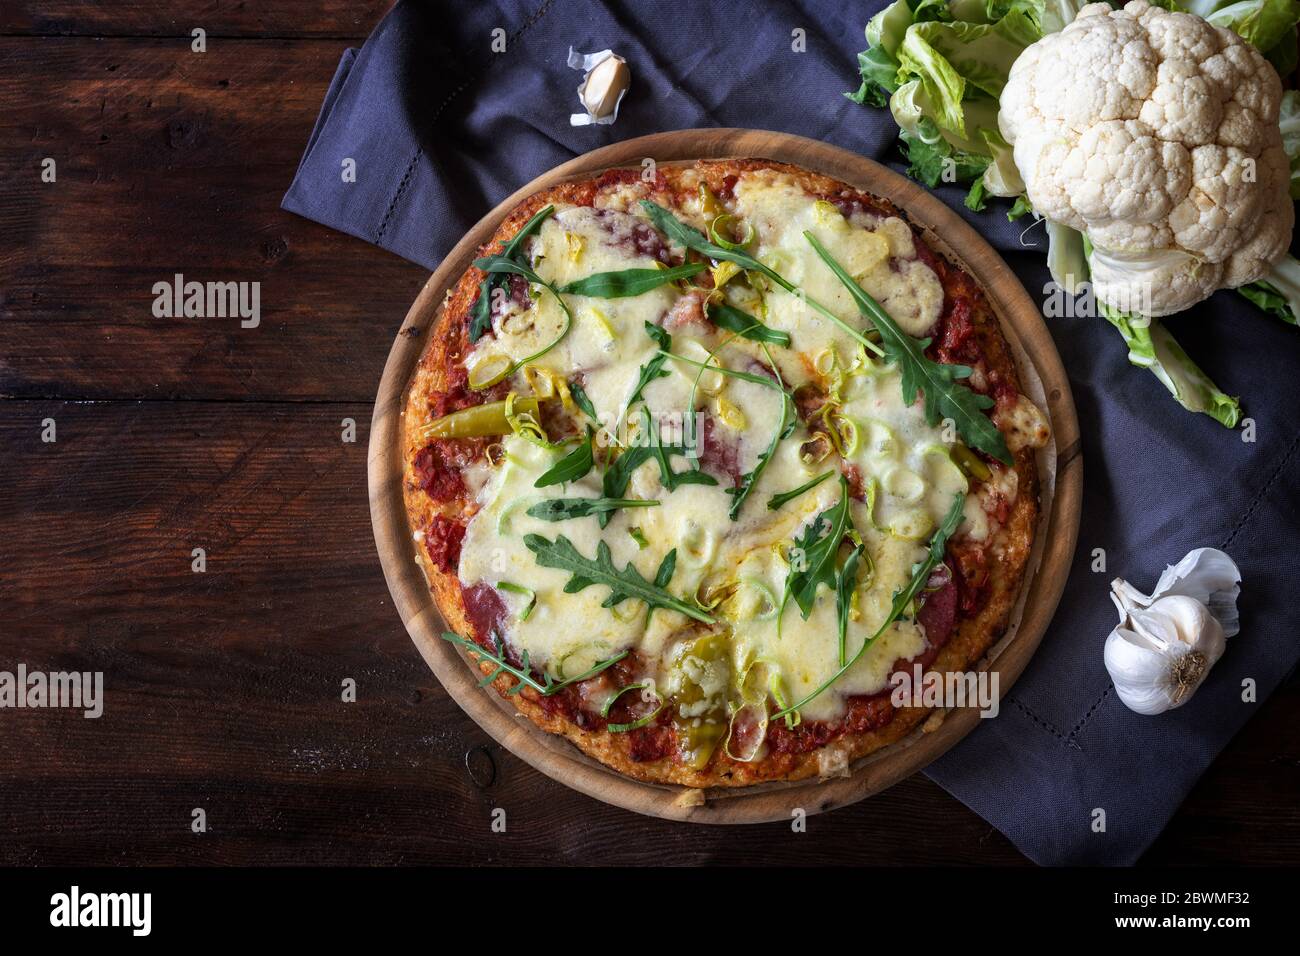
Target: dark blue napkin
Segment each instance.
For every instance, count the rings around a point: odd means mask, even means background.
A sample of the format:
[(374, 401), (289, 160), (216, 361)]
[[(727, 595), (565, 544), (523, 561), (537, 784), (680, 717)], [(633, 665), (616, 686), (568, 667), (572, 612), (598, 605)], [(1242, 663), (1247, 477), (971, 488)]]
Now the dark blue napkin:
[[(1083, 435), (1085, 490), (1083, 523), (1071, 577), (1052, 627), (1001, 709), (926, 773), (1009, 836), (1029, 857), (1041, 863), (1131, 864), (1151, 843), (1207, 766), (1300, 657), (1300, 602), (1293, 596), (1300, 573), (1297, 390), (1300, 331), (1263, 315), (1232, 293), (1223, 293), (1168, 324), (1184, 346), (1225, 392), (1240, 394), (1256, 440), (1180, 408), (1150, 373), (1128, 365), (1121, 337), (1099, 318), (1048, 320), (1071, 380)], [(839, 145), (901, 169), (890, 115), (851, 103), (841, 92), (858, 87), (855, 66), (866, 20), (884, 4), (628, 0), (510, 0), (397, 4), (359, 52), (348, 50), (337, 70), (284, 208), (364, 239), (432, 269), (470, 226), (519, 185), (578, 154), (613, 141), (657, 131), (706, 126), (738, 126), (788, 131)], [(1134, 715), (1117, 700), (1102, 662), (1102, 642), (1116, 621), (1107, 586), (1116, 575), (1149, 590), (1164, 567), (1198, 545), (1223, 548), (1243, 571), (1240, 632), (1193, 701), (1158, 718)], [(585, 53), (611, 48), (628, 59), (634, 79), (615, 126), (569, 127), (581, 75), (565, 66), (569, 46)], [(1002, 251), (1036, 299), (1047, 285), (1042, 228), (1006, 222), (1004, 203), (978, 215), (962, 207), (963, 189), (945, 186), (938, 194)], [(492, 53), (493, 30), (504, 30), (506, 52)], [(1242, 700), (1246, 680), (1256, 684), (1255, 701)], [(342, 175), (348, 158), (355, 162), (355, 182)], [(1100, 553), (1105, 570), (1091, 570)]]

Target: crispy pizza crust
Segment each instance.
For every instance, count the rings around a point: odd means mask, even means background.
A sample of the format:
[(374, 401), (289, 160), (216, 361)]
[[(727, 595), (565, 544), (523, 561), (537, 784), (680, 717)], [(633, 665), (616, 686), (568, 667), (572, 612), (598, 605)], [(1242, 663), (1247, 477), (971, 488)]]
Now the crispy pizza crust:
[[(720, 746), (703, 770), (693, 770), (668, 758), (644, 762), (633, 759), (631, 735), (581, 727), (561, 711), (545, 706), (534, 690), (527, 688), (510, 698), (515, 707), (542, 730), (565, 737), (586, 754), (618, 772), (645, 782), (677, 784), (692, 788), (731, 787), (834, 775), (856, 760), (904, 738), (932, 712), (924, 707), (899, 708), (887, 724), (866, 732), (846, 732), (817, 749), (802, 753), (772, 753), (752, 762), (733, 761)], [(471, 348), (468, 339), (469, 314), (485, 274), (471, 266), (449, 291), (407, 394), (403, 419), (404, 492), (411, 528), (428, 528), (439, 514), (465, 521), (478, 506), (468, 496), (445, 504), (432, 501), (415, 480), (413, 461), (427, 442), (418, 438), (417, 429), (433, 415), (449, 411), (447, 396), (464, 392), (464, 361)], [(993, 554), (986, 602), (974, 617), (961, 619), (927, 671), (960, 672), (970, 670), (1003, 635), (1018, 597), (1033, 543), (1038, 514), (1038, 479), (1033, 448), (1022, 448), (1013, 452), (1019, 492), (1010, 514), (989, 543)], [(673, 208), (673, 196), (702, 182), (718, 193), (727, 179), (752, 170), (769, 169), (787, 174), (815, 196), (864, 197), (862, 192), (829, 177), (794, 166), (761, 159), (700, 161), (691, 166), (660, 166), (655, 181), (643, 182), (637, 172), (599, 174), (583, 181), (560, 184), (530, 196), (512, 210), (478, 254), (485, 255), (516, 234), (532, 215), (547, 204), (591, 205), (598, 194), (622, 193), (630, 199), (648, 198)], [(943, 266), (940, 277), (946, 295), (959, 288), (969, 299), (979, 350), (989, 370), (1020, 390), (1020, 380), (1011, 351), (983, 292), (969, 275), (926, 245)], [(450, 628), (465, 635), (475, 631), (456, 570), (440, 570), (420, 547), (417, 557), (427, 576), (434, 601)], [(908, 220), (908, 216), (886, 200), (869, 196), (874, 211)], [(517, 682), (504, 674), (492, 684), (503, 695)], [(465, 405), (499, 397), (480, 392)], [(493, 665), (479, 661), (483, 674), (491, 673)], [(914, 227), (915, 242), (924, 244), (921, 232)]]

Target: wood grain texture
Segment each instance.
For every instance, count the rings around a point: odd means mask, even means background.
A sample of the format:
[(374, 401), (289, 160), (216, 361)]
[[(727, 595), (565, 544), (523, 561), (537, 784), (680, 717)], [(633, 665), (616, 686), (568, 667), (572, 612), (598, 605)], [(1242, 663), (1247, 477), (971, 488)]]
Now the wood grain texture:
[(210, 38), (271, 37), (341, 37), (362, 40), (392, 4), (392, 0), (241, 0), (233, 3), (215, 3), (211, 0), (115, 0), (103, 3), (80, 0), (10, 0), (0, 7), (0, 34), (39, 36), (84, 36), (97, 37), (152, 36), (188, 37), (195, 27), (203, 28)]
[[(421, 661), (393, 610), (374, 554), (365, 495), (366, 405), (172, 402), (96, 404), (0, 401), (0, 446), (5, 452), (0, 494), (0, 598), (7, 610), (1, 667), (100, 668), (106, 672), (106, 714), (95, 721), (67, 711), (6, 711), (0, 714), (0, 864), (308, 864), (787, 863), (1016, 863), (1024, 860), (1003, 836), (920, 775), (857, 805), (809, 819), (808, 833), (794, 834), (787, 824), (715, 828), (653, 820), (592, 800), (556, 783), (501, 748), (460, 711)], [(1294, 681), (1270, 700), (1202, 780), (1149, 857), (1157, 863), (1293, 861), (1300, 846), (1300, 741), (1285, 730), (1300, 721), (1300, 690)], [(50, 416), (58, 423), (58, 443), (40, 443), (40, 422)], [(357, 418), (357, 444), (338, 440), (341, 418)], [(207, 574), (190, 571), (190, 548), (208, 549)], [(194, 807), (207, 810), (209, 833), (189, 832)], [(341, 680), (358, 680), (358, 703), (340, 702)], [(507, 811), (507, 833), (490, 832), (492, 809)], [(485, 759), (496, 774), (470, 775)]]
[[(389, 601), (374, 554), (365, 495), (365, 406), (243, 403), (64, 403), (0, 402), (0, 447), (6, 449), (5, 482), (0, 482), (1, 600), (6, 610), (5, 667), (22, 660), (32, 669), (96, 669), (106, 673), (105, 713), (95, 721), (69, 711), (4, 711), (0, 744), (0, 863), (165, 863), (620, 862), (742, 860), (757, 847), (793, 863), (812, 850), (852, 863), (885, 809), (797, 835), (780, 826), (702, 841), (685, 827), (628, 828), (640, 819), (569, 792), (496, 747), (448, 698), (416, 654)], [(952, 802), (935, 787), (923, 784), (890, 799), (895, 808), (915, 805), (914, 824), (891, 822), (889, 842), (903, 860), (934, 861), (954, 844), (925, 845), (922, 822)], [(958, 809), (960, 840), (971, 858), (1015, 859), (1014, 850), (971, 813)], [(465, 755), (485, 744), (496, 772), (473, 780)], [(360, 422), (357, 444), (339, 440), (344, 416)], [(489, 832), (494, 807), (507, 809), (507, 835)], [(38, 437), (45, 417), (57, 422), (58, 442), (44, 445)], [(189, 832), (193, 808), (206, 809), (209, 833)], [(191, 571), (191, 547), (207, 548), (207, 573)], [(358, 703), (341, 702), (342, 680), (357, 680)]]
[[(0, 666), (102, 667), (109, 673), (106, 716), (95, 722), (65, 711), (0, 711), (0, 864), (485, 864), (1024, 863), (1004, 836), (920, 775), (857, 805), (811, 819), (804, 835), (778, 823), (739, 828), (702, 828), (650, 819), (577, 795), (501, 749), (457, 708), (422, 662), (394, 612), (374, 553), (364, 483), (366, 426), (379, 373), (399, 322), (427, 271), (277, 209), (345, 42), (240, 40), (211, 46), (202, 62), (173, 41), (0, 38), (0, 485)], [(1300, 681), (1293, 677), (1217, 758), (1144, 861), (1152, 863), (1294, 863), (1300, 848)], [(275, 340), (259, 341), (230, 328), (158, 324), (127, 302), (177, 264), (192, 268), (276, 284), (263, 310), (285, 309)], [(143, 3), (61, 4), (34, 1), (0, 6), (0, 33), (89, 31), (108, 37), (154, 32)], [(251, 15), (311, 22), (315, 12), (341, 9), (327, 2), (198, 6), (227, 18), (225, 30), (255, 29)], [(70, 171), (67, 210), (40, 191), (35, 165), (48, 154)], [(187, 401), (18, 401), (13, 396), (63, 399), (160, 397)], [(209, 547), (208, 574), (189, 572), (191, 546)], [(356, 446), (336, 440), (343, 416), (358, 421)], [(59, 443), (40, 444), (40, 420), (58, 420)], [(340, 703), (342, 677), (358, 679), (358, 703)], [(190, 810), (208, 810), (209, 833), (190, 833)], [(489, 832), (495, 807), (508, 811), (507, 833)], [(191, 6), (167, 4), (180, 20)]]
[[(371, 400), (395, 323), (427, 277), (425, 271), (375, 247), (316, 225), (279, 208), (345, 43), (330, 41), (213, 43), (206, 54), (193, 54), (182, 41), (0, 38), (0, 211), (0, 395), (21, 397)], [(260, 281), (261, 326), (243, 330), (235, 319), (155, 319), (151, 312), (154, 284), (178, 273), (199, 281)], [(42, 158), (56, 160), (57, 182), (40, 181)]]
[(999, 671), (999, 686), (1004, 694), (1023, 670), (1046, 629), (1063, 588), (1077, 538), (1082, 489), (1078, 425), (1066, 375), (1038, 309), (1000, 257), (954, 213), (922, 188), (871, 160), (813, 140), (781, 133), (731, 129), (708, 129), (656, 134), (632, 139), (585, 154), (521, 187), (471, 229), (432, 275), (407, 317), (406, 326), (424, 328), (424, 335), (397, 335), (379, 389), (371, 431), (369, 486), (377, 547), (395, 603), (421, 654), (462, 708), (503, 746), (553, 778), (598, 799), (651, 816), (701, 823), (746, 824), (789, 819), (794, 807), (811, 814), (841, 807), (892, 786), (937, 758), (979, 723), (976, 709), (953, 710), (933, 733), (918, 732), (858, 762), (847, 778), (708, 790), (705, 804), (680, 805), (683, 788), (647, 784), (627, 778), (584, 756), (568, 742), (540, 731), (509, 702), (483, 690), (465, 655), (438, 637), (444, 628), (423, 573), (411, 558), (411, 529), (402, 493), (404, 467), (400, 417), (414, 370), (431, 337), (441, 333), (438, 320), (447, 289), (458, 280), (480, 247), (523, 199), (549, 186), (620, 166), (639, 167), (645, 156), (663, 163), (730, 157), (771, 159), (817, 171), (894, 202), (921, 229), (932, 247), (964, 266), (982, 285), (1016, 355), (1041, 377), (1059, 457), (1049, 465), (1056, 470), (1056, 495), (1039, 526), (1043, 563), (1028, 583), (1023, 619), (992, 665)]

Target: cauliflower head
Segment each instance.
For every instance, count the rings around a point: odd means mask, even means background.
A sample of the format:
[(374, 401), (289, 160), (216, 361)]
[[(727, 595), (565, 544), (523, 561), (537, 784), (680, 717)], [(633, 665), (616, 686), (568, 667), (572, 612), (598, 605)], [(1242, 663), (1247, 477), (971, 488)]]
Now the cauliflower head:
[(1263, 278), (1288, 248), (1295, 214), (1289, 195), (1289, 164), (1279, 129), (1280, 80), (1271, 65), (1243, 38), (1193, 15), (1169, 11), (1135, 0), (1118, 10), (1103, 2), (1085, 5), (1071, 25), (1030, 45), (1014, 63), (1001, 98), (999, 124), (1025, 182), (1028, 197), (1037, 213), (1085, 233), (1093, 244), (1092, 279), (1095, 296), (1112, 308), (1154, 316), (1173, 314), (1201, 301), (1220, 288), (1233, 288)]

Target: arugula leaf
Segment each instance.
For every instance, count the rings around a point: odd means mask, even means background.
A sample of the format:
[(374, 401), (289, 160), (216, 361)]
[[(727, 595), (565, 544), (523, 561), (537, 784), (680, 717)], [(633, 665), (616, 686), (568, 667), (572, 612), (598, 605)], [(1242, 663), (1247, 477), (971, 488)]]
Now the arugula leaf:
[(499, 254), (478, 258), (473, 261), (473, 265), (491, 275), (497, 275), (512, 274), (521, 276), (532, 282), (550, 289), (554, 288), (547, 281), (543, 279), (529, 266), (511, 258)]
[(914, 339), (902, 331), (884, 309), (858, 285), (809, 231), (803, 234), (822, 259), (851, 294), (863, 316), (871, 320), (881, 335), (886, 360), (899, 367), (904, 400), (910, 405), (915, 403), (917, 392), (922, 394), (927, 421), (932, 427), (942, 418), (951, 418), (967, 444), (1008, 465), (1014, 464), (1002, 434), (982, 410), (993, 406), (993, 399), (974, 392), (956, 380), (970, 376), (971, 368), (934, 362), (923, 354), (930, 339)]
[(698, 368), (705, 371), (710, 371), (768, 387), (780, 388), (772, 379), (759, 374), (740, 371), (710, 362), (703, 362), (662, 350), (660, 354), (667, 358)]
[(866, 348), (878, 355), (882, 353), (877, 345), (821, 304), (799, 289), (774, 270), (754, 257), (738, 249), (728, 249), (711, 241), (696, 229), (682, 222), (666, 209), (648, 200), (641, 200), (641, 204), (656, 227), (673, 241), (718, 261), (731, 261), (748, 271), (756, 271), (770, 279), (789, 293), (798, 297), (808, 305), (829, 319)]
[(479, 686), (487, 686), (503, 673), (508, 673), (520, 682), (507, 691), (507, 696), (513, 696), (521, 692), (525, 686), (531, 687), (542, 696), (550, 696), (569, 686), (599, 674), (627, 656), (630, 652), (624, 651), (611, 658), (598, 662), (586, 671), (571, 678), (557, 681), (544, 670), (540, 671), (543, 677), (540, 681), (532, 676), (528, 650), (523, 651), (521, 666), (515, 667), (507, 659), (498, 634), (493, 634), (497, 648), (494, 652), (458, 634), (451, 632), (443, 632), (440, 638), (459, 645), (496, 665), (495, 669), (479, 681)]
[[(708, 362), (701, 362), (668, 352), (660, 352), (666, 357), (705, 370), (713, 371), (779, 391), (783, 398), (782, 419), (768, 447), (758, 458), (753, 470), (741, 476), (738, 485), (725, 491), (734, 498), (728, 512), (730, 520), (737, 520), (741, 507), (777, 449), (779, 442), (791, 434), (797, 420), (797, 415), (791, 415), (793, 400), (782, 384), (760, 374), (744, 372)], [(678, 483), (717, 484), (712, 480), (705, 481), (702, 477), (683, 480), (684, 475), (704, 474), (698, 471), (675, 474)]]
[[(673, 472), (670, 460), (672, 456), (688, 457), (688, 451), (684, 443), (679, 445), (666, 445), (662, 443), (657, 430), (653, 426), (649, 412), (642, 407), (642, 427), (646, 441), (631, 446), (621, 453), (606, 470), (603, 476), (602, 487), (606, 498), (623, 498), (633, 473), (644, 462), (654, 459), (659, 466), (661, 482), (669, 492), (684, 484), (717, 485), (716, 479), (697, 468), (679, 472)], [(604, 512), (597, 517), (602, 528), (606, 526), (611, 516), (611, 512)]]
[(599, 417), (594, 406), (582, 385), (577, 380), (568, 383), (569, 392), (576, 405), (590, 418), (593, 423), (599, 424)]
[(727, 494), (731, 495), (733, 499), (729, 509), (729, 518), (733, 521), (738, 519), (741, 508), (773, 457), (781, 441), (788, 437), (793, 431), (798, 417), (790, 415), (791, 398), (782, 389), (783, 399), (781, 421), (768, 446), (758, 457), (752, 470), (740, 476), (739, 482), (735, 487), (726, 489)]
[(824, 682), (796, 703), (785, 707), (772, 718), (781, 718), (796, 712), (842, 677), (893, 624), (921, 591), (927, 582), (932, 571), (943, 559), (947, 541), (960, 525), (963, 515), (964, 495), (959, 494), (954, 497), (953, 504), (931, 542), (926, 557), (915, 566), (912, 577), (907, 586), (895, 593), (890, 612), (880, 627), (859, 649), (853, 656), (844, 663)]
[(588, 427), (585, 441), (540, 476), (534, 483), (534, 487), (539, 488), (576, 480), (587, 474), (594, 465), (593, 434), (592, 429)]
[[(667, 588), (675, 570), (677, 555), (675, 547), (664, 556), (656, 573), (654, 581), (655, 586), (661, 588)], [(646, 613), (645, 626), (649, 628), (654, 608), (648, 607)]]
[(607, 724), (605, 729), (611, 733), (620, 733), (632, 731), (649, 725), (667, 705), (667, 702), (661, 702), (652, 712), (637, 720), (627, 723), (611, 723)]
[(509, 376), (516, 370), (548, 353), (566, 337), (573, 324), (573, 316), (561, 293), (550, 283), (540, 277), (529, 267), (504, 255), (495, 255), (474, 260), (473, 265), (492, 275), (511, 274), (519, 275), (549, 291), (555, 298), (565, 316), (563, 327), (554, 339), (536, 352), (513, 363), (508, 371), (496, 380)]
[(638, 690), (643, 690), (650, 686), (649, 682), (637, 682), (621, 687), (615, 692), (612, 697), (607, 698), (600, 711), (601, 718), (608, 718), (614, 704), (620, 698), (626, 693)]
[(664, 445), (656, 429), (652, 429), (650, 440), (650, 450), (660, 469), (661, 482), (670, 493), (680, 486), (688, 484), (717, 485), (717, 479), (699, 469), (698, 465), (679, 472), (673, 472), (670, 460), (670, 456), (679, 456), (688, 457), (688, 451), (684, 443), (680, 445)]
[(745, 312), (724, 303), (709, 305), (707, 309), (707, 317), (718, 327), (735, 333), (741, 337), (754, 341), (773, 344), (783, 347), (790, 347), (792, 337), (786, 332), (770, 328)]
[(791, 570), (787, 578), (786, 593), (796, 601), (805, 620), (810, 616), (819, 584), (825, 584), (834, 590), (836, 586), (836, 560), (840, 544), (850, 527), (849, 508), (850, 495), (845, 477), (841, 474), (839, 478), (841, 497), (837, 504), (821, 512), (795, 541), (791, 554), (798, 554), (798, 558), (791, 561)]
[[(645, 387), (656, 379), (671, 374), (663, 368), (665, 358), (657, 353), (640, 370), (636, 384), (624, 407), (624, 412), (639, 400)], [(646, 321), (644, 330), (663, 351), (671, 350), (671, 335), (661, 327)]]
[(656, 587), (666, 588), (674, 573), (676, 562), (676, 548), (669, 551), (662, 560), (656, 574), (654, 583)]
[(835, 585), (837, 607), (839, 662), (840, 666), (844, 666), (846, 662), (847, 631), (852, 595), (856, 586), (857, 568), (865, 552), (865, 546), (860, 544), (853, 549), (840, 570)]
[[(474, 343), (491, 328), (491, 299), (493, 290), (501, 284), (500, 273), (489, 273), (480, 285), (480, 292), (471, 315), (469, 330), (469, 340)], [(503, 246), (500, 255), (508, 259), (515, 259), (525, 240), (539, 229), (543, 221), (554, 211), (554, 205), (548, 205), (536, 213), (521, 229), (516, 235)]]
[(608, 544), (602, 540), (598, 543), (595, 560), (584, 557), (567, 538), (561, 535), (553, 542), (539, 535), (527, 534), (523, 542), (534, 554), (539, 565), (569, 572), (573, 575), (564, 587), (564, 593), (577, 593), (590, 586), (598, 584), (609, 588), (610, 592), (600, 606), (611, 609), (626, 600), (642, 600), (648, 607), (675, 611), (703, 623), (712, 624), (716, 620), (698, 608), (675, 597), (666, 590), (666, 584), (657, 583), (664, 574), (664, 564), (660, 568), (655, 582), (647, 581), (630, 562), (622, 571), (615, 569)]
[(818, 485), (836, 473), (833, 469), (825, 472), (806, 483), (790, 491), (773, 495), (769, 500), (767, 506), (768, 510), (777, 510), (790, 501), (795, 499)]
[(526, 514), (539, 519), (552, 522), (584, 517), (616, 510), (622, 508), (653, 507), (661, 505), (658, 500), (599, 498), (557, 498), (544, 500), (533, 505), (526, 510)]
[[(606, 498), (621, 498), (625, 493), (633, 472), (642, 464), (650, 458), (651, 450), (648, 445), (635, 445), (623, 451), (605, 470), (602, 480), (602, 489)], [(608, 515), (600, 515), (601, 528), (608, 524)]]
[(706, 266), (702, 263), (689, 263), (668, 269), (638, 268), (598, 273), (580, 279), (561, 287), (560, 291), (569, 294), (606, 298), (634, 297), (674, 281), (691, 277), (705, 270)]

